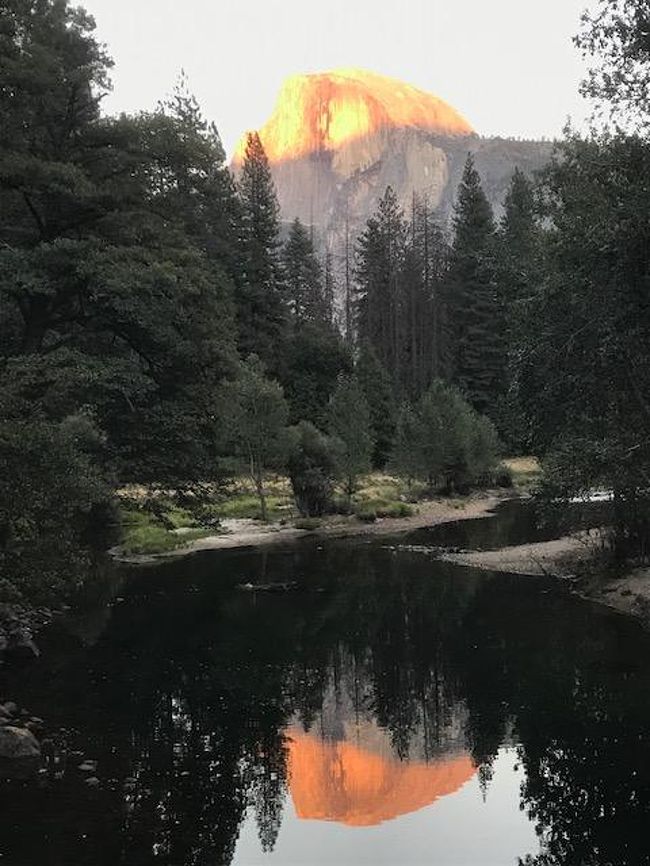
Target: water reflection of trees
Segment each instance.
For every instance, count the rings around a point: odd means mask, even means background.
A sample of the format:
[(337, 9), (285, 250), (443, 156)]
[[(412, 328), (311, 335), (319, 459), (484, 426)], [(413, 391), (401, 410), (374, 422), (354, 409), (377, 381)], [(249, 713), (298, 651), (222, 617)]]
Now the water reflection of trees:
[[(287, 792), (287, 726), (298, 721), (305, 729), (336, 739), (337, 706), (346, 718), (371, 719), (387, 731), (397, 755), (426, 761), (462, 747), (471, 753), (488, 797), (493, 757), (512, 731), (527, 775), (521, 800), (542, 834), (544, 856), (534, 864), (646, 863), (644, 832), (649, 802), (647, 672), (629, 661), (638, 655), (638, 638), (570, 603), (539, 595), (517, 582), (490, 581), (445, 569), (423, 557), (365, 546), (342, 547), (269, 558), (263, 580), (303, 575), (305, 587), (294, 593), (266, 595), (216, 591), (213, 578), (190, 587), (178, 572), (146, 592), (146, 599), (118, 607), (105, 637), (86, 655), (74, 656), (35, 688), (47, 705), (48, 689), (58, 697), (62, 720), (74, 717), (106, 776), (117, 781), (90, 797), (75, 776), (64, 779), (55, 795), (42, 790), (31, 803), (50, 816), (48, 850), (60, 849), (60, 863), (141, 864), (155, 862), (168, 865), (230, 863), (246, 811), (254, 811), (262, 846), (271, 850), (278, 834)], [(26, 833), (11, 843), (34, 859), (38, 839)], [(234, 559), (232, 572), (250, 575), (256, 558)], [(22, 793), (13, 791), (10, 809), (26, 808)], [(86, 831), (83, 844), (73, 841), (72, 826)]]
[[(488, 752), (499, 738), (494, 726), (499, 717), (512, 719), (526, 778), (521, 791), (522, 804), (536, 824), (542, 844), (542, 854), (522, 862), (537, 866), (588, 866), (625, 866), (650, 862), (646, 831), (650, 808), (650, 713), (646, 698), (650, 677), (643, 655), (648, 640), (626, 623), (618, 623), (578, 603), (565, 603), (553, 596), (543, 598), (514, 583), (506, 586), (495, 584), (485, 591), (464, 622), (467, 645), (474, 644), (480, 649), (478, 665), (488, 679), (489, 687), (466, 689), (470, 704), (470, 736), (482, 738)], [(517, 615), (505, 617), (505, 628), (494, 629), (506, 609)], [(463, 665), (464, 671), (476, 670), (477, 664)]]

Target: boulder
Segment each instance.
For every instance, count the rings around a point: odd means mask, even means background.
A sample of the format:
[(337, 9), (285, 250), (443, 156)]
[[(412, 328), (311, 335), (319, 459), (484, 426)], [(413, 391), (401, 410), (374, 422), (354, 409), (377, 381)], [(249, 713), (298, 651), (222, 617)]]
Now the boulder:
[(0, 727), (0, 758), (10, 760), (40, 757), (41, 752), (39, 744), (33, 734), (27, 729), (10, 726)]
[(28, 661), (36, 659), (40, 656), (40, 652), (32, 638), (30, 631), (25, 628), (19, 628), (9, 633), (7, 646), (5, 652), (6, 658), (16, 660), (24, 660)]

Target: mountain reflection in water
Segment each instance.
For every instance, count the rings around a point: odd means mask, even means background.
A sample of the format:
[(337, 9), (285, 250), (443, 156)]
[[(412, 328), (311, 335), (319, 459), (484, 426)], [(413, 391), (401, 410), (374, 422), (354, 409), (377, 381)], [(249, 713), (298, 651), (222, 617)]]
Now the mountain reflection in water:
[[(322, 547), (307, 542), (287, 549), (207, 553), (132, 573), (108, 619), (59, 622), (42, 638), (42, 660), (24, 672), (0, 671), (0, 690), (66, 734), (70, 747), (97, 761), (101, 787), (90, 790), (73, 762), (50, 783), (0, 783), (0, 854), (10, 866), (276, 866), (381, 863), (493, 866), (523, 862), (537, 866), (635, 866), (650, 863), (647, 829), (650, 819), (650, 678), (648, 638), (635, 625), (545, 588), (544, 583), (487, 574), (440, 563), (430, 556), (397, 549), (383, 538), (381, 543), (345, 540)], [(293, 593), (238, 592), (237, 583), (296, 582)]]
[(475, 774), (476, 768), (468, 755), (435, 760), (430, 763), (401, 761), (393, 755), (390, 746), (371, 750), (345, 740), (332, 742), (297, 730), (289, 729), (289, 789), (298, 818), (336, 821), (349, 826), (372, 826), (431, 805), (439, 798), (455, 792)]

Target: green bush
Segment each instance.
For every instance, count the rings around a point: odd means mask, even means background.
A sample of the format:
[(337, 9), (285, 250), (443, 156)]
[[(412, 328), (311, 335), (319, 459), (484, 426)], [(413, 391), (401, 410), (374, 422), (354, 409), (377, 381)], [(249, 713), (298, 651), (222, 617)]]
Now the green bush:
[(289, 453), (287, 467), (297, 508), (303, 517), (320, 517), (332, 508), (333, 483), (337, 472), (337, 464), (343, 444), (335, 437), (325, 435), (308, 421), (303, 421), (289, 430)]
[(501, 463), (496, 469), (493, 475), (493, 482), (498, 488), (511, 489), (514, 485), (513, 473), (510, 468)]
[(355, 513), (356, 517), (360, 520), (364, 522), (375, 522), (377, 519), (377, 512), (373, 509), (367, 507), (363, 507), (358, 509)]
[(358, 518), (361, 512), (368, 512), (374, 514), (376, 518), (398, 518), (410, 516), (414, 514), (414, 508), (405, 502), (379, 498), (375, 498), (360, 502), (354, 512)]
[(161, 521), (160, 517), (144, 508), (131, 507), (123, 509), (121, 513), (122, 532), (121, 551), (128, 555), (144, 555), (168, 552), (181, 547), (191, 541), (211, 534), (207, 529), (194, 526), (182, 526), (177, 528), (187, 529), (183, 532), (173, 531), (170, 520)]
[(150, 524), (151, 525), (136, 526), (127, 531), (123, 540), (122, 549), (123, 553), (138, 555), (165, 552), (175, 549), (183, 540), (183, 536), (177, 535), (162, 527)]
[(238, 494), (216, 505), (216, 510), (219, 516), (224, 519), (259, 519), (260, 513), (260, 506), (258, 498), (255, 494)]
[[(211, 507), (215, 516), (222, 519), (245, 519), (262, 520), (262, 515), (259, 499), (256, 495), (249, 493), (236, 494), (224, 501), (218, 503)], [(286, 496), (267, 495), (267, 503), (268, 519), (278, 519), (291, 510), (291, 502)]]
[(395, 447), (391, 463), (397, 473), (408, 479), (420, 479), (428, 482), (430, 488), (440, 488), (447, 494), (466, 491), (472, 485), (489, 484), (498, 462), (499, 442), (495, 428), (490, 420), (480, 415), (470, 406), (457, 389), (437, 380), (414, 407), (404, 404), (399, 417)]
[(58, 422), (50, 421), (25, 404), (5, 402), (0, 390), (0, 601), (19, 601), (23, 603), (56, 605), (72, 597), (92, 571), (97, 552), (115, 542), (111, 532), (115, 519), (109, 484), (97, 463), (96, 456), (102, 447), (102, 439), (91, 416), (82, 414), (71, 415)]
[(331, 513), (338, 515), (350, 515), (353, 510), (350, 505), (347, 498), (344, 494), (335, 494), (332, 499), (331, 506)]
[(402, 518), (412, 516), (415, 512), (414, 508), (407, 503), (399, 501), (390, 503), (383, 507), (377, 509), (377, 516), (381, 517)]

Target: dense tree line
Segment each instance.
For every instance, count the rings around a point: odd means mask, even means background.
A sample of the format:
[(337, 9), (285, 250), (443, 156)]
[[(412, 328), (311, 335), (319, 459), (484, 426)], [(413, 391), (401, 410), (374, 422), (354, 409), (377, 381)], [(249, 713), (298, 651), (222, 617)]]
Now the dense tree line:
[[(495, 220), (470, 156), (457, 195), (450, 237), (438, 231), (422, 203), (415, 204), (407, 221), (392, 191), (388, 189), (359, 242), (356, 305), (358, 336), (392, 385), (392, 398), (375, 417), (392, 420), (390, 429), (402, 466), (417, 464), (414, 406), (439, 375), (458, 390), (475, 410), (491, 417), (509, 448), (542, 456), (546, 470), (545, 493), (556, 502), (590, 494), (597, 487), (613, 495), (612, 550), (618, 554), (650, 555), (650, 356), (648, 352), (650, 319), (650, 202), (645, 181), (650, 163), (647, 84), (650, 71), (648, 4), (632, 0), (602, 1), (584, 20), (576, 44), (595, 62), (582, 90), (600, 103), (597, 118), (611, 123), (583, 137), (568, 130), (548, 167), (533, 179), (515, 171), (499, 222)], [(404, 403), (396, 416), (394, 406)]]
[[(451, 235), (437, 224), (427, 198), (414, 195), (407, 218), (390, 187), (357, 243), (353, 282), (354, 329), (339, 334), (331, 257), (316, 250), (310, 230), (295, 219), (283, 241), (278, 202), (267, 158), (258, 134), (250, 134), (236, 177), (228, 169), (218, 133), (204, 118), (184, 79), (155, 112), (113, 118), (100, 112), (112, 62), (94, 36), (94, 22), (84, 12), (50, 0), (11, 0), (1, 11), (0, 103), (5, 121), (0, 132), (0, 310), (1, 501), (0, 530), (2, 571), (13, 588), (28, 582), (53, 534), (57, 539), (38, 583), (53, 590), (72, 548), (78, 554), (80, 574), (87, 568), (89, 542), (110, 520), (113, 489), (130, 482), (180, 490), (219, 483), (236, 465), (249, 473), (266, 514), (264, 476), (270, 470), (288, 470), (302, 513), (315, 516), (330, 507), (333, 484), (342, 483), (349, 509), (360, 475), (372, 467), (399, 469), (450, 491), (489, 477), (498, 449), (496, 432), (481, 416), (488, 415), (510, 443), (528, 444), (519, 388), (527, 375), (517, 343), (523, 332), (521, 303), (537, 271), (521, 267), (536, 257), (538, 230), (529, 180), (516, 173), (501, 226), (497, 225), (470, 156), (460, 185)], [(443, 415), (459, 436), (454, 461), (426, 463), (423, 452), (446, 451)]]
[[(355, 300), (357, 339), (370, 352), (391, 384), (393, 402), (412, 401), (422, 396), (434, 382), (443, 380), (455, 386), (478, 412), (498, 420), (504, 400), (507, 347), (506, 332), (508, 316), (499, 279), (502, 241), (507, 234), (511, 208), (507, 203), (503, 225), (498, 227), (470, 153), (457, 194), (452, 229), (449, 234), (436, 221), (427, 200), (414, 195), (410, 217), (406, 218), (392, 189), (388, 188), (358, 242)], [(395, 418), (386, 400), (383, 417)], [(516, 173), (517, 182), (526, 182), (522, 174)]]
[(583, 86), (586, 93), (600, 100), (601, 119), (610, 114), (613, 124), (583, 137), (569, 132), (548, 169), (540, 176), (532, 209), (529, 196), (521, 201), (515, 245), (519, 258), (518, 281), (520, 288), (514, 305), (510, 384), (528, 446), (545, 457), (548, 494), (560, 502), (604, 488), (614, 497), (610, 543), (614, 555), (648, 557), (650, 550), (650, 405), (650, 357), (648, 350), (650, 331), (650, 201), (646, 180), (649, 165), (647, 82), (650, 69), (647, 4), (628, 0), (599, 3), (592, 14), (584, 16), (583, 29), (576, 41), (596, 63)]
[[(304, 229), (296, 223), (285, 247), (281, 243), (277, 202), (267, 160), (258, 136), (250, 136), (239, 178), (231, 176), (216, 128), (206, 122), (182, 78), (173, 95), (148, 114), (107, 118), (100, 109), (113, 63), (94, 35), (94, 21), (83, 11), (53, 0), (9, 0), (0, 11), (0, 196), (0, 469), (0, 562), (5, 585), (16, 591), (36, 573), (39, 585), (54, 590), (59, 572), (69, 575), (70, 552), (87, 550), (93, 531), (105, 524), (115, 486), (129, 482), (182, 487), (223, 477), (223, 457), (243, 450), (232, 434), (235, 417), (243, 415), (252, 375), (270, 376), (284, 385), (294, 423), (303, 417), (321, 421), (339, 375), (351, 371), (350, 357), (334, 327), (324, 270)], [(80, 572), (87, 566), (88, 556), (80, 553)], [(253, 352), (260, 360), (241, 365)]]

